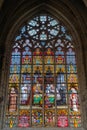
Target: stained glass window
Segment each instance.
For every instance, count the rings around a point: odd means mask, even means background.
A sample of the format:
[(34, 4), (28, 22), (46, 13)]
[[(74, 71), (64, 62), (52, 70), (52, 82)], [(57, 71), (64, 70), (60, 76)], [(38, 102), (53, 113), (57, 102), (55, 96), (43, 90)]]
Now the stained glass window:
[(48, 127), (81, 127), (81, 115), (80, 111), (79, 90), (76, 59), (76, 55), (73, 41), (71, 36), (64, 25), (59, 21), (48, 15), (41, 15), (35, 17), (31, 20), (26, 23), (19, 31), (19, 33), (15, 37), (11, 55), (10, 68), (8, 84), (8, 96), (6, 110), (6, 114), (5, 123), (6, 127)]

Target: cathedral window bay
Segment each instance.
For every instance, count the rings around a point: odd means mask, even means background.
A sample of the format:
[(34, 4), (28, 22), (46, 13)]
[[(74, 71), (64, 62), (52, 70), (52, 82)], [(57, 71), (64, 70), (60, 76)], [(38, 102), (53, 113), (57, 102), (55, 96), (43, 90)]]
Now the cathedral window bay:
[(72, 38), (65, 26), (59, 21), (48, 15), (38, 15), (31, 20), (27, 22), (27, 24), (20, 28), (18, 33), (14, 39), (14, 42), (11, 55), (10, 66), (9, 78), (8, 89), (8, 99), (6, 109), (6, 114), (5, 123), (6, 127), (48, 127), (81, 127), (81, 117), (79, 97), (78, 75), (77, 70), (76, 54), (75, 49)]

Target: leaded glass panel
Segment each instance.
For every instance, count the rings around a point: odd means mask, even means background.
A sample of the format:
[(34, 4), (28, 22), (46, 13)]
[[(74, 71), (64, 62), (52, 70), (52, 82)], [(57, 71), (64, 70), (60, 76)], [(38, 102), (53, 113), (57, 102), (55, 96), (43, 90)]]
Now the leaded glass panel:
[(19, 31), (19, 32), (15, 37), (11, 55), (10, 66), (8, 81), (8, 91), (6, 111), (6, 116), (5, 121), (6, 127), (48, 127), (73, 127), (78, 128), (76, 127), (81, 127), (81, 119), (80, 102), (79, 91), (78, 78), (76, 58), (76, 54), (72, 37), (71, 36), (64, 25), (59, 21), (48, 15), (41, 15), (35, 17), (31, 20), (26, 23)]

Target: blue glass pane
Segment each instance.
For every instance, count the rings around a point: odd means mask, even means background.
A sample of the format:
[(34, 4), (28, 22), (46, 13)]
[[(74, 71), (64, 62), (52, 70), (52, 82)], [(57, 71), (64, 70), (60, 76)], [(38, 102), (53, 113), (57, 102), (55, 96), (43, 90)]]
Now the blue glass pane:
[(16, 37), (15, 40), (16, 41), (21, 39), (21, 35), (20, 35)]
[(77, 73), (77, 69), (76, 65), (67, 65), (67, 73)]
[(68, 35), (66, 34), (65, 36), (67, 40), (71, 41), (72, 40), (70, 35)]
[(40, 16), (40, 21), (42, 22), (46, 21), (46, 18), (48, 17), (44, 16)]
[(59, 23), (55, 20), (51, 20), (53, 21), (50, 21), (50, 25), (54, 26), (58, 24)]
[(61, 30), (64, 34), (66, 31), (66, 30), (64, 26), (61, 26)]
[(66, 58), (67, 64), (76, 64), (76, 60), (75, 56), (73, 56), (67, 55), (67, 60)]
[(29, 25), (34, 26), (38, 25), (37, 24), (37, 22), (33, 20), (32, 19), (29, 23)]
[(69, 48), (67, 52), (67, 55), (73, 56), (74, 55), (75, 57), (75, 52), (71, 49), (73, 48)]
[(10, 73), (20, 73), (20, 65), (18, 65), (14, 64), (16, 65), (10, 65)]
[(24, 27), (22, 27), (21, 31), (23, 34), (26, 30), (25, 25)]
[(18, 64), (16, 65), (20, 64), (20, 56), (12, 56), (11, 59), (11, 64)]
[[(32, 52), (31, 54), (31, 51), (29, 47), (25, 47), (25, 49), (22, 54), (23, 55), (27, 55), (31, 56)], [(26, 43), (30, 43), (28, 42), (30, 41), (26, 41)], [(30, 45), (31, 44), (29, 44), (29, 45)]]
[(27, 32), (31, 35), (30, 36), (36, 35), (34, 34), (37, 34), (37, 31), (33, 29)]
[(67, 64), (76, 64), (75, 52), (71, 49), (73, 48), (69, 48), (66, 54), (67, 55), (66, 60), (67, 60)]
[(58, 33), (58, 31), (53, 29), (51, 31), (50, 29), (50, 34), (56, 36)]
[(31, 83), (31, 76), (28, 74), (21, 74), (21, 83)]
[(61, 47), (58, 47), (56, 53), (55, 51), (55, 55), (64, 55), (64, 52), (63, 52)]
[(40, 40), (47, 40), (47, 35), (43, 33), (43, 34), (40, 35)]
[(45, 42), (41, 42), (41, 44), (43, 47), (46, 43)]
[(59, 83), (65, 83), (66, 81), (66, 76), (63, 72), (59, 72), (58, 71), (57, 76), (56, 82)]
[(15, 56), (19, 55), (20, 57), (21, 54), (18, 49), (19, 48), (15, 48), (13, 52), (12, 53), (12, 57), (14, 55)]

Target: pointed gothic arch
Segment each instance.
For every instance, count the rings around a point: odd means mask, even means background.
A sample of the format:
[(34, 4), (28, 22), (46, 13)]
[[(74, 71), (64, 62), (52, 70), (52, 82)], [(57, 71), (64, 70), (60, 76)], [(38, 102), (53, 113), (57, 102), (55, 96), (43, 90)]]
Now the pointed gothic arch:
[(50, 15), (40, 15), (35, 17), (28, 22), (20, 29), (14, 39), (13, 44), (10, 60), (10, 69), (8, 83), (8, 90), (6, 108), (5, 125), (11, 128), (16, 126), (21, 127), (47, 127), (45, 126), (52, 127), (81, 127), (81, 117), (79, 97), (78, 92), (79, 94), (78, 88), (79, 88), (78, 84), (77, 67), (75, 50), (71, 36), (68, 32), (65, 26), (59, 21), (51, 17)]
[[(12, 40), (11, 42), (8, 41), (9, 43), (12, 43), (13, 39), (11, 39)], [(79, 47), (78, 46), (75, 47), (80, 48), (80, 44)], [(14, 35), (12, 35), (12, 37), (14, 37)], [(42, 7), (42, 6), (39, 6)], [(13, 32), (13, 29), (12, 32)], [(8, 44), (11, 45), (11, 44)], [(19, 20), (19, 21), (21, 21)], [(76, 34), (76, 32), (75, 33)], [(76, 43), (76, 41), (75, 42)], [(42, 12), (43, 12), (43, 11)], [(57, 16), (56, 16), (57, 17)], [(25, 19), (26, 19), (26, 18)], [(61, 18), (60, 18), (61, 19)], [(67, 23), (67, 22), (66, 22)], [(17, 31), (17, 30), (16, 30)], [(15, 32), (15, 31), (14, 31)], [(11, 35), (10, 35), (11, 36)], [(11, 49), (10, 49), (11, 50)], [(8, 57), (9, 57), (9, 56)]]

